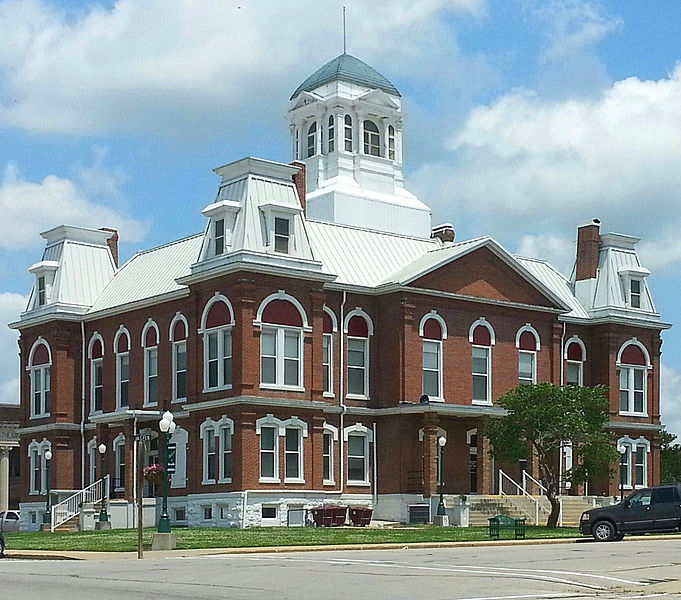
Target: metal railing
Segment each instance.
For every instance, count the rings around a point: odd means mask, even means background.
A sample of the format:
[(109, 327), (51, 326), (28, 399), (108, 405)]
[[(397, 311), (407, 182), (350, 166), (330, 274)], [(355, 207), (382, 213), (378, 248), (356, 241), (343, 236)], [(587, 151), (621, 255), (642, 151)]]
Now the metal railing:
[[(537, 498), (528, 493), (523, 487), (516, 482), (502, 470), (499, 468), (499, 491), (500, 495), (508, 499), (513, 506), (532, 520), (535, 526), (539, 523), (539, 510), (546, 511)], [(520, 503), (514, 500), (513, 496), (525, 497), (531, 501), (534, 506), (534, 515), (530, 512)], [(509, 489), (509, 485), (513, 493), (509, 493), (505, 490)]]
[[(539, 481), (532, 476), (524, 469), (522, 472), (522, 484), (523, 490), (528, 491), (528, 481), (536, 485), (539, 491), (538, 494), (540, 496), (546, 496), (548, 491), (546, 487)], [(560, 507), (559, 514), (559, 526), (563, 526), (563, 505), (562, 498), (558, 498), (559, 503)], [(550, 510), (546, 511), (543, 507), (541, 508), (550, 514)]]
[(95, 504), (102, 501), (103, 498), (109, 499), (109, 485), (110, 479), (108, 474), (106, 476), (51, 507), (51, 531), (58, 527), (78, 514), (84, 504)]

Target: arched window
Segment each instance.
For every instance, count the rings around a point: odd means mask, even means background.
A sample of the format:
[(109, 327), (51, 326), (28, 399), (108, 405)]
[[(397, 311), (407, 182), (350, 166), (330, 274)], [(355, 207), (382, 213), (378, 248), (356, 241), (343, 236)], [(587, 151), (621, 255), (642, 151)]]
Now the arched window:
[(126, 442), (124, 433), (120, 433), (114, 440), (112, 446), (114, 452), (115, 464), (115, 470), (114, 487), (115, 491), (125, 491), (126, 465)]
[(261, 329), (261, 386), (301, 390), (303, 386), (303, 326), (308, 322), (299, 302), (290, 296), (281, 292), (265, 299), (258, 312)]
[(332, 310), (324, 306), (323, 323), (323, 390), (326, 395), (332, 396), (334, 391), (333, 372), (333, 335), (337, 330), (337, 320)]
[(316, 152), (316, 138), (317, 126), (316, 122), (313, 122), (308, 129), (307, 136), (307, 157), (312, 157)]
[(356, 424), (345, 428), (343, 432), (344, 440), (347, 445), (347, 485), (366, 485), (370, 483), (370, 474), (369, 445), (373, 440), (372, 430), (357, 422)]
[(647, 415), (647, 372), (650, 364), (647, 349), (635, 339), (625, 343), (619, 350), (617, 364), (620, 370), (619, 377), (620, 414)]
[(466, 440), (469, 451), (469, 491), (472, 493), (477, 493), (478, 459), (477, 455), (478, 453), (478, 435), (477, 428), (466, 431)]
[(369, 368), (370, 364), (369, 347), (369, 339), (373, 332), (373, 325), (368, 315), (359, 307), (347, 314), (345, 321), (344, 328), (347, 338), (347, 397), (361, 399), (369, 399)]
[(256, 434), (260, 436), (260, 482), (280, 482), (279, 469), (280, 438), (284, 438), (284, 481), (291, 483), (304, 483), (304, 466), (303, 441), (308, 435), (308, 424), (295, 416), (283, 421), (276, 418), (271, 414), (256, 420)]
[(129, 364), (130, 338), (129, 333), (125, 327), (121, 325), (114, 339), (114, 347), (116, 358), (116, 404), (117, 410), (122, 409), (127, 409), (129, 406)]
[(471, 344), (472, 356), (472, 373), (473, 393), (472, 402), (475, 404), (486, 404), (488, 405), (492, 403), (492, 359), (491, 361), (492, 347), (495, 342), (494, 330), (485, 319), (482, 317), (471, 325), (469, 332), (469, 340)]
[(170, 340), (172, 344), (172, 402), (181, 402), (186, 400), (187, 392), (186, 388), (187, 378), (187, 342), (188, 324), (186, 318), (182, 314), (178, 312), (173, 319), (170, 326)]
[(346, 114), (344, 118), (344, 148), (346, 152), (353, 152), (353, 130), (352, 117)]
[[(203, 336), (204, 348), (204, 392), (232, 388), (232, 328), (234, 324), (233, 311), (228, 299), (217, 292), (206, 306), (202, 316), (202, 326), (200, 332)], [(186, 359), (186, 345), (185, 347), (185, 361)]]
[(98, 450), (97, 437), (95, 436), (88, 441), (87, 446), (88, 468), (88, 480), (90, 485), (96, 482), (97, 478), (97, 464), (99, 455)]
[(27, 370), (29, 374), (31, 386), (31, 417), (46, 417), (50, 415), (51, 385), (51, 381), (50, 370), (52, 361), (50, 348), (45, 340), (39, 337), (33, 345), (29, 354), (29, 359)]
[(620, 475), (622, 487), (627, 489), (638, 488), (645, 488), (648, 484), (648, 453), (650, 453), (650, 441), (643, 437), (639, 437), (637, 440), (631, 439), (628, 435), (617, 440), (617, 448), (620, 453)]
[(334, 152), (335, 148), (335, 135), (334, 116), (330, 114), (328, 121), (328, 153)]
[(144, 349), (144, 404), (148, 406), (155, 406), (158, 402), (158, 350), (159, 332), (156, 323), (150, 318), (144, 328), (142, 334), (142, 345)]
[(372, 120), (366, 120), (363, 122), (364, 134), (364, 154), (376, 156), (380, 156), (380, 134), (377, 126)]
[(324, 421), (323, 428), (323, 485), (335, 485), (335, 445), (338, 441), (338, 429), (332, 425)]
[(446, 325), (437, 312), (433, 311), (422, 318), (419, 329), (422, 340), (422, 393), (426, 395), (432, 400), (440, 401), (444, 400), (443, 387), (443, 361), (442, 357), (443, 345), (443, 340), (446, 336)]
[(388, 131), (388, 158), (391, 160), (395, 160), (395, 130), (393, 126), (389, 124)]
[(95, 332), (91, 338), (89, 346), (90, 370), (90, 407), (91, 413), (100, 413), (103, 409), (103, 364), (104, 344), (100, 335)]
[(224, 415), (219, 421), (214, 421), (209, 418), (204, 421), (200, 428), (200, 436), (203, 441), (203, 480), (201, 484), (232, 483), (232, 438), (234, 431), (234, 421)]
[(537, 353), (540, 348), (540, 343), (538, 334), (534, 328), (528, 323), (517, 331), (516, 338), (516, 346), (519, 352), (518, 357), (518, 375), (519, 385), (536, 384), (537, 358)]
[(47, 461), (44, 455), (49, 449), (51, 452), (51, 442), (45, 438), (39, 443), (34, 438), (28, 446), (28, 452), (30, 467), (30, 495), (46, 493), (47, 481), (46, 475), (47, 473)]
[(568, 340), (565, 348), (565, 352), (564, 356), (567, 361), (566, 366), (566, 385), (583, 386), (583, 367), (586, 356), (585, 347), (583, 343), (576, 335)]

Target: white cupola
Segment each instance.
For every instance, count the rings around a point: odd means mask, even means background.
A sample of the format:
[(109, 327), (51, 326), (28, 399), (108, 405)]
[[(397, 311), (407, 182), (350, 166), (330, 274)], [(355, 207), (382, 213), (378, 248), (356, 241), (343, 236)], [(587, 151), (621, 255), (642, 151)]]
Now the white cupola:
[(429, 238), (431, 229), (431, 213), (429, 208), (404, 188), (402, 169), (402, 131), (403, 119), (400, 93), (387, 79), (359, 59), (344, 53), (323, 66), (301, 84), (292, 95), (288, 112), (291, 133), (293, 158), (306, 165), (306, 192), (307, 216), (316, 219), (418, 237)]

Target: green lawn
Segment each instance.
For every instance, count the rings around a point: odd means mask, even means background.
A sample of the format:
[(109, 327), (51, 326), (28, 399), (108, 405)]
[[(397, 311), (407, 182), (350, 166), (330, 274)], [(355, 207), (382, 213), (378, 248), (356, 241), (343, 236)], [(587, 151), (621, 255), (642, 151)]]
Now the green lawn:
[[(394, 543), (407, 544), (420, 542), (469, 541), (489, 540), (487, 527), (447, 528), (423, 526), (411, 528), (404, 527), (380, 529), (354, 528), (294, 528), (276, 527), (240, 529), (218, 528), (175, 528), (178, 549), (227, 548), (322, 545), (333, 544)], [(48, 533), (5, 533), (7, 549), (74, 551), (137, 551), (137, 530), (114, 530), (102, 532)], [(553, 538), (575, 538), (581, 536), (576, 528), (559, 528), (552, 530), (542, 527), (527, 527), (526, 539)], [(144, 529), (145, 548), (150, 548), (153, 528)], [(504, 532), (503, 537), (512, 537), (512, 532)]]

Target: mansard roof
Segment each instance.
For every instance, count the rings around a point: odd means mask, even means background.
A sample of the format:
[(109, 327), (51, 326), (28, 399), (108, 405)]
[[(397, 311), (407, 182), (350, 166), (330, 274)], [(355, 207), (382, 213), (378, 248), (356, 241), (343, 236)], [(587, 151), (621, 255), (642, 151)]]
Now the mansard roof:
[(309, 92), (316, 89), (325, 84), (335, 81), (341, 81), (361, 85), (373, 89), (380, 89), (389, 94), (400, 97), (400, 93), (392, 83), (374, 69), (362, 61), (351, 55), (343, 53), (322, 66), (305, 80), (295, 91), (291, 96), (291, 100), (303, 92)]

